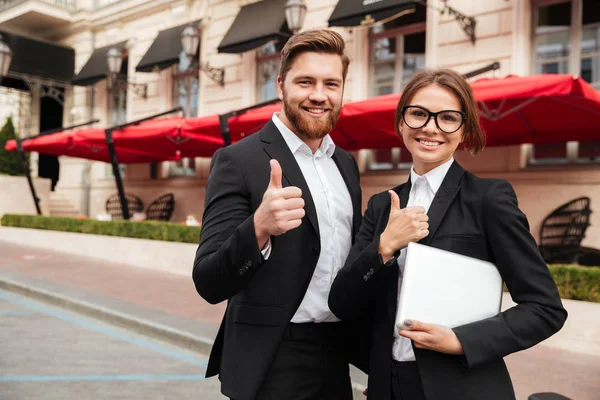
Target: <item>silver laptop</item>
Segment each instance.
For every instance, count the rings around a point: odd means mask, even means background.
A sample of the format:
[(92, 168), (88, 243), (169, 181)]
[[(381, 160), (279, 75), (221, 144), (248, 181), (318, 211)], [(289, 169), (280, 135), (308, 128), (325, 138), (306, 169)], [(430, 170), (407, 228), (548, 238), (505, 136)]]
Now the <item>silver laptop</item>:
[(495, 265), (489, 262), (415, 243), (409, 243), (396, 316), (396, 326), (400, 329), (404, 328), (404, 320), (414, 320), (446, 326), (451, 328), (490, 317), (499, 313), (502, 299), (503, 281)]

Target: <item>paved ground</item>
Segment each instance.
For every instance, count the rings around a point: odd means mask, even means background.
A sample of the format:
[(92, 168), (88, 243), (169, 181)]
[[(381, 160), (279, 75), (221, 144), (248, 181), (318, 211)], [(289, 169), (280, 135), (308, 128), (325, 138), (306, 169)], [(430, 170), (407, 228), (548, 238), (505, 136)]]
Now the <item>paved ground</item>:
[[(196, 293), (190, 277), (101, 262), (89, 259), (17, 246), (0, 241), (0, 289), (10, 289), (12, 293), (24, 293), (115, 323), (191, 348), (196, 353), (206, 354), (214, 337), (224, 309), (224, 304), (212, 306), (204, 302)], [(564, 329), (556, 336), (532, 349), (507, 357), (507, 363), (511, 372), (519, 400), (526, 400), (529, 394), (542, 391), (556, 391), (577, 400), (600, 400), (600, 304), (565, 301), (570, 317)], [(8, 363), (0, 354), (0, 399), (4, 400), (3, 391), (8, 387), (27, 398), (46, 399), (33, 389), (26, 389), (31, 382), (3, 382), (5, 376), (48, 376), (44, 361), (32, 362), (26, 357)], [(117, 372), (87, 370), (87, 374), (129, 375), (134, 374), (166, 375), (183, 373), (177, 367), (172, 372), (151, 369), (147, 372), (126, 369), (127, 361), (136, 358), (116, 356), (127, 351), (114, 347), (115, 355), (108, 357), (123, 361), (123, 371)], [(183, 388), (189, 385), (199, 390), (193, 398), (213, 400), (219, 383), (213, 379), (203, 381), (178, 381), (173, 385)], [(100, 365), (106, 361), (93, 356), (100, 339), (90, 340), (97, 345), (84, 348), (77, 358), (79, 365)], [(16, 315), (0, 315), (0, 327), (11, 326), (16, 322), (25, 323), (31, 315), (19, 315), (23, 308), (5, 310)], [(156, 385), (156, 395), (161, 396), (160, 381), (119, 381), (119, 385), (106, 385), (112, 390), (122, 384), (131, 385), (131, 393), (136, 393), (141, 385)], [(31, 325), (21, 325), (19, 332), (36, 337), (44, 324), (37, 325), (34, 320)], [(70, 337), (73, 344), (84, 340), (85, 334), (81, 332)], [(76, 372), (49, 370), (58, 376), (70, 376)], [(12, 350), (21, 348), (18, 340), (7, 346)], [(359, 384), (364, 383), (364, 377), (357, 374), (353, 379)], [(185, 394), (166, 398), (191, 398)], [(75, 382), (73, 388), (91, 382)], [(3, 345), (7, 343), (0, 332)], [(45, 351), (39, 348), (34, 354)], [(144, 397), (150, 399), (164, 397)], [(9, 337), (18, 335), (13, 332)], [(120, 396), (110, 398), (128, 398)]]
[(134, 400), (190, 399), (194, 398), (216, 400), (225, 399), (219, 393), (217, 381), (204, 379), (207, 356), (163, 343), (65, 310), (32, 300), (26, 297), (0, 290), (0, 341), (2, 345), (0, 360), (0, 399), (11, 400), (31, 399), (44, 400), (83, 399), (105, 400), (113, 399)]

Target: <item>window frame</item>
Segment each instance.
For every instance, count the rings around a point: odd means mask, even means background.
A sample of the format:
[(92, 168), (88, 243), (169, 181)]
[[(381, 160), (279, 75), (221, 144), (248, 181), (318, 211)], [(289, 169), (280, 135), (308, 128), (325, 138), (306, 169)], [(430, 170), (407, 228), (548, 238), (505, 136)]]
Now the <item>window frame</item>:
[[(402, 80), (404, 73), (404, 43), (405, 37), (414, 34), (423, 33), (427, 36), (426, 22), (419, 22), (414, 24), (390, 29), (375, 33), (369, 30), (367, 35), (368, 49), (367, 63), (369, 80), (368, 78), (367, 97), (370, 98), (378, 96), (374, 93), (375, 83), (375, 76), (373, 72), (374, 60), (375, 42), (381, 39), (390, 38), (395, 38), (396, 42), (396, 52), (394, 76), (399, 78), (394, 80), (393, 85), (393, 93), (399, 93), (405, 84)], [(399, 147), (390, 148), (392, 162), (377, 162), (376, 158), (377, 150), (366, 150), (366, 171), (375, 173), (386, 172), (396, 172), (409, 170), (412, 166), (412, 162), (405, 162), (401, 160), (401, 153), (407, 149)], [(381, 63), (389, 62), (389, 60), (380, 60)], [(426, 57), (426, 48), (423, 54)]]
[[(538, 75), (538, 65), (547, 64), (556, 62), (560, 64), (566, 61), (568, 71), (558, 73), (568, 73), (578, 77), (581, 72), (581, 64), (583, 59), (593, 59), (600, 56), (600, 50), (591, 54), (581, 55), (583, 31), (586, 28), (596, 26), (600, 29), (600, 21), (589, 24), (583, 26), (583, 0), (537, 0), (532, 2), (532, 6), (531, 57), (531, 74)], [(558, 57), (554, 59), (546, 60), (542, 63), (538, 62), (536, 43), (538, 37), (550, 32), (537, 33), (540, 8), (563, 3), (569, 3), (571, 7), (571, 20), (568, 28), (558, 28), (549, 33), (563, 32), (567, 31), (569, 35), (569, 54), (565, 57)], [(565, 142), (566, 150), (566, 158), (557, 158), (535, 159), (534, 154), (534, 144), (527, 145), (526, 150), (527, 167), (548, 166), (567, 166), (600, 164), (600, 156), (591, 159), (579, 157), (579, 142)], [(600, 74), (599, 80), (590, 84), (600, 91)], [(598, 68), (600, 73), (600, 60)]]

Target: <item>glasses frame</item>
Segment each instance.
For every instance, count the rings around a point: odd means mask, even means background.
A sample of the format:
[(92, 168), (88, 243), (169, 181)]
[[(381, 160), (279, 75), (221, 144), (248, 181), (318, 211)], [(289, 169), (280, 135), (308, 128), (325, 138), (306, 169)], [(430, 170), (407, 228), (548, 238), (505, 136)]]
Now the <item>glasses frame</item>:
[[(418, 129), (422, 128), (428, 124), (430, 119), (433, 117), (436, 125), (439, 130), (445, 133), (451, 134), (457, 132), (463, 125), (466, 119), (466, 113), (461, 111), (453, 110), (444, 110), (437, 112), (432, 112), (421, 106), (416, 106), (410, 105), (402, 107), (402, 118), (404, 122), (409, 128), (414, 129)], [(441, 128), (439, 124), (437, 119), (438, 115), (447, 112), (453, 112), (461, 114), (461, 122), (457, 129), (452, 131), (447, 131)], [(427, 113), (427, 117), (424, 123), (420, 126), (416, 127), (412, 126), (406, 121), (405, 114), (406, 110), (410, 108), (417, 108)]]

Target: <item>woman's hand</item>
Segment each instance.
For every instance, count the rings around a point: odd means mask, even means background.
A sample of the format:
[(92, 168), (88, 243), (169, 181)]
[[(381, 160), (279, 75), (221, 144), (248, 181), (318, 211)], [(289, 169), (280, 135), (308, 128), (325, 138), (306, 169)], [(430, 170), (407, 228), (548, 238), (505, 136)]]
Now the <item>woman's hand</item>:
[(378, 250), (382, 257), (384, 262), (387, 262), (393, 255), (397, 251), (407, 246), (409, 242), (417, 242), (429, 234), (428, 227), (428, 218), (423, 207), (407, 207), (403, 209), (400, 208), (400, 201), (398, 196), (394, 191), (390, 190), (391, 204), (389, 218), (386, 228), (380, 237), (379, 249)]
[(399, 330), (399, 335), (412, 340), (416, 348), (431, 350), (454, 355), (460, 355), (464, 354), (463, 348), (458, 338), (452, 329), (439, 325), (425, 323), (412, 320), (410, 321), (405, 321), (405, 325), (409, 328)]

